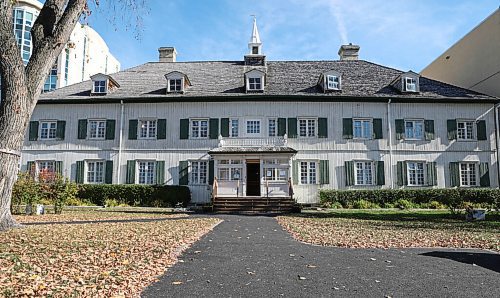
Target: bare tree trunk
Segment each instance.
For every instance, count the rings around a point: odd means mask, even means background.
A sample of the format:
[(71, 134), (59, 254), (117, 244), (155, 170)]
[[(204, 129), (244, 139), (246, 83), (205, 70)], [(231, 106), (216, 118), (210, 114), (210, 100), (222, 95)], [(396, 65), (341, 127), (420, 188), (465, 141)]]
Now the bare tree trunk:
[(45, 79), (55, 59), (65, 45), (79, 18), (85, 7), (86, 0), (47, 0), (32, 29), (33, 43), (33, 53), (28, 64), (25, 69), (13, 32), (12, 15), (12, 6), (15, 1), (6, 0), (0, 2), (0, 72), (1, 78), (0, 127), (0, 231), (16, 226), (16, 222), (12, 217), (10, 210), (12, 190), (18, 174), (19, 154), (22, 148), (26, 128), (40, 94)]

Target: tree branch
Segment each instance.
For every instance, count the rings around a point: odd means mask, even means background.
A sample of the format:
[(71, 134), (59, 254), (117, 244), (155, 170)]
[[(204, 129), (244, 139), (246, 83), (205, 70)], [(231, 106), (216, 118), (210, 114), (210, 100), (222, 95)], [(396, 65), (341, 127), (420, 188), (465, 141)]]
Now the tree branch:
[(53, 31), (63, 12), (64, 4), (65, 0), (47, 0), (44, 5), (31, 29), (32, 41), (34, 46), (33, 51), (34, 53), (36, 50), (36, 46), (45, 38), (52, 35)]

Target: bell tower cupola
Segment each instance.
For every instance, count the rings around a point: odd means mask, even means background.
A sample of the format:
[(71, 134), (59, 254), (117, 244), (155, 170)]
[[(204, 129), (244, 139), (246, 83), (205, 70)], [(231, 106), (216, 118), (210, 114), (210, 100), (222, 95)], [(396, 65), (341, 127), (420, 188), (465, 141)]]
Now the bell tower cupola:
[(262, 44), (258, 30), (256, 19), (255, 15), (253, 19), (253, 24), (252, 33), (248, 45), (249, 53), (245, 57), (245, 64), (248, 65), (265, 66), (265, 55), (262, 54)]

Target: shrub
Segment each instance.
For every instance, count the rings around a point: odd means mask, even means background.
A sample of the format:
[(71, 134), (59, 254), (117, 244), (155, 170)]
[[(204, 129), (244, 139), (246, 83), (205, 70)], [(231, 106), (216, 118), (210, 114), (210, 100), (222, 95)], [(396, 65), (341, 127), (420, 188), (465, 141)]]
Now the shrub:
[(428, 208), (431, 209), (446, 209), (447, 207), (447, 206), (437, 201), (432, 201), (428, 204)]
[(186, 208), (190, 201), (191, 195), (189, 188), (185, 186), (161, 185), (121, 185), (101, 184), (99, 185), (80, 185), (77, 197), (82, 200), (87, 201), (95, 205), (118, 206), (122, 205), (129, 206), (158, 207), (174, 207), (179, 204)]
[(31, 210), (31, 215), (34, 209), (33, 205), (38, 203), (44, 196), (41, 188), (39, 183), (34, 180), (29, 174), (30, 173), (20, 172), (17, 180), (13, 188), (11, 206), (11, 213), (21, 213), (24, 211), (18, 209), (14, 211), (14, 206), (27, 205), (26, 210)]
[(401, 209), (410, 209), (414, 207), (414, 204), (408, 200), (404, 199), (400, 199), (394, 203), (395, 207)]
[(352, 204), (352, 208), (357, 209), (375, 209), (380, 208), (380, 205), (377, 204), (363, 199), (356, 201)]

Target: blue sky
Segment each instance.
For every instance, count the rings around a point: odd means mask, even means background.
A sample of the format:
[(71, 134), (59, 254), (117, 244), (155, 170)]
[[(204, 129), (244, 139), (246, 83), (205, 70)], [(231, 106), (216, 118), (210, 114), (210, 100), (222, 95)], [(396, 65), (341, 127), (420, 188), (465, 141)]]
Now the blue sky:
[[(97, 30), (107, 43), (111, 51), (120, 61), (123, 69), (158, 59), (157, 49), (162, 46), (175, 46), (178, 52), (178, 61), (221, 60), (241, 60), (246, 52), (252, 24), (252, 15), (256, 14), (264, 52), (270, 60), (338, 60), (337, 52), (341, 44), (352, 42), (361, 46), (359, 58), (404, 70), (420, 71), (438, 56), (472, 29), (499, 7), (499, 0), (411, 0), (360, 0), (356, 1), (338, 0), (248, 0), (135, 0), (145, 2), (145, 7), (135, 11), (126, 10), (119, 7), (113, 13), (106, 2), (95, 8), (87, 23)], [(143, 22), (139, 31), (134, 30), (136, 16), (141, 16)]]

